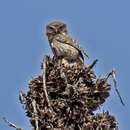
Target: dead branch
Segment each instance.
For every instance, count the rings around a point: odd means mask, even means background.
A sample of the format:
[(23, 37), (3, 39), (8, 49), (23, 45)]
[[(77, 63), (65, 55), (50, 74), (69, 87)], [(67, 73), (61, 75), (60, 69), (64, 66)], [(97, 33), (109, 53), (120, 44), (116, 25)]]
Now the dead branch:
[(23, 130), (23, 129), (18, 127), (13, 123), (9, 121), (4, 117), (2, 118), (5, 123), (10, 127), (15, 128), (17, 130)]
[(117, 70), (113, 69), (106, 75), (106, 81), (111, 75), (113, 80), (115, 90), (119, 98), (122, 105), (125, 106), (125, 104), (123, 100), (117, 87), (116, 75), (116, 71)]
[(97, 59), (93, 61), (91, 65), (89, 65), (86, 71), (87, 74), (94, 66), (95, 66), (98, 61)]
[(47, 57), (45, 56), (43, 64), (43, 89), (45, 94), (45, 98), (47, 103), (49, 107), (51, 107), (49, 99), (47, 92), (46, 85), (46, 67)]
[(36, 130), (39, 130), (38, 123), (38, 114), (36, 106), (36, 102), (33, 98), (32, 104), (34, 113), (35, 124)]

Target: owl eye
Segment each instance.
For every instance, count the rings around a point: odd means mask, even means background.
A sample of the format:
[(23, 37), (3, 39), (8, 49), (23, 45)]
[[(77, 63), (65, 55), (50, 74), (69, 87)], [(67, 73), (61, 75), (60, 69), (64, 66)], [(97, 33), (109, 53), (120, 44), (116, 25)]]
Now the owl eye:
[(47, 33), (52, 33), (50, 34), (54, 33), (54, 28), (50, 26), (48, 26), (47, 29)]
[(61, 26), (59, 30), (62, 32), (67, 32), (67, 30), (65, 26)]
[(49, 28), (50, 30), (54, 30), (54, 28), (50, 26)]
[(58, 29), (63, 30), (64, 30), (64, 26), (62, 26)]
[(55, 30), (51, 27), (48, 27), (47, 30), (51, 31)]

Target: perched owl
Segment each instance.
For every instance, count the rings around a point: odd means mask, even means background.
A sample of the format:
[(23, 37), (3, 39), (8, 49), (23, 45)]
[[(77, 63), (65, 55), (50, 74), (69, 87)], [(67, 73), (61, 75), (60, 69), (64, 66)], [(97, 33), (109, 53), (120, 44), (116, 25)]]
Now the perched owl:
[(75, 39), (74, 39), (68, 35), (68, 33), (67, 29), (66, 24), (63, 23), (58, 21), (54, 21), (56, 22), (52, 22), (47, 25), (46, 29), (46, 33), (48, 37), (49, 42), (55, 57), (57, 58), (55, 59), (60, 59), (65, 60), (69, 63), (78, 63), (83, 64), (84, 60), (84, 56), (83, 55), (84, 51), (83, 50), (78, 44)]

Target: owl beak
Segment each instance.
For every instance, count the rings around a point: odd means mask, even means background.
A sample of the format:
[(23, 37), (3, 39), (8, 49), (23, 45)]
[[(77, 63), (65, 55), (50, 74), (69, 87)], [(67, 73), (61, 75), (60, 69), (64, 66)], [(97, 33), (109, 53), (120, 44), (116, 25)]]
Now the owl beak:
[(55, 32), (58, 33), (58, 29), (55, 29)]

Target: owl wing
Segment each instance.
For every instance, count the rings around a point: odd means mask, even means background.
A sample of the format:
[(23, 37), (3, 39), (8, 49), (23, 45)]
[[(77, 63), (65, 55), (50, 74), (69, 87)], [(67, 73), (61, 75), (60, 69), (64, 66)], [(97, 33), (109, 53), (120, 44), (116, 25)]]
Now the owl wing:
[(83, 61), (84, 61), (84, 59), (83, 52), (84, 54), (83, 50), (76, 41), (76, 40), (69, 36), (70, 35), (64, 34), (60, 34), (54, 39), (57, 40), (59, 42), (70, 45), (71, 46), (78, 50), (79, 54)]

